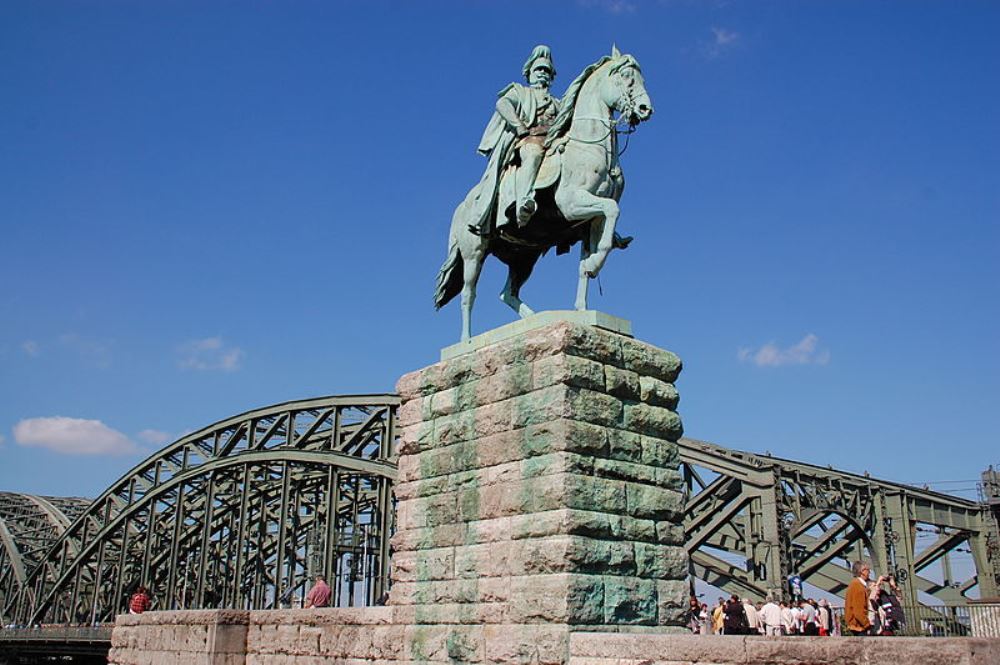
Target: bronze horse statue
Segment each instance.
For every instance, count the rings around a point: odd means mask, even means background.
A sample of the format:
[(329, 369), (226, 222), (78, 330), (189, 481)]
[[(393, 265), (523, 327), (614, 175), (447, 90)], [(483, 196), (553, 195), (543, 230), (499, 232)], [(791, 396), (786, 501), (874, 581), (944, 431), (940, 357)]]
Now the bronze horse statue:
[(511, 212), (514, 206), (513, 167), (503, 173), (490, 213), (495, 219), (490, 233), (480, 233), (471, 222), (471, 194), (456, 208), (450, 228), (448, 255), (439, 273), (434, 305), (439, 309), (461, 292), (463, 342), (471, 337), (471, 313), (476, 293), (476, 286), (485, 258), (491, 253), (508, 266), (508, 277), (500, 299), (524, 318), (534, 313), (520, 298), (520, 290), (531, 273), (539, 257), (555, 246), (560, 254), (580, 240), (581, 247), (575, 309), (586, 310), (589, 280), (597, 277), (612, 249), (628, 245), (615, 234), (624, 179), (618, 160), (618, 125), (626, 123), (632, 128), (651, 117), (653, 110), (638, 63), (632, 56), (616, 50), (586, 68), (568, 88), (559, 113), (546, 138), (546, 156), (536, 181), (537, 211), (525, 226), (519, 227)]

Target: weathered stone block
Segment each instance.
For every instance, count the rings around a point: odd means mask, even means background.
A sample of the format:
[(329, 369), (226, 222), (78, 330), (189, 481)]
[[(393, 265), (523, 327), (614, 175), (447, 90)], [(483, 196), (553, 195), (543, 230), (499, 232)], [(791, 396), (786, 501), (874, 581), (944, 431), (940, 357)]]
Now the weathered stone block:
[(394, 553), (390, 569), (391, 577), (394, 582), (408, 582), (429, 580), (452, 579), (455, 575), (455, 547), (444, 547), (414, 551), (403, 551)]
[(603, 615), (604, 580), (601, 576), (562, 573), (549, 575), (534, 575), (511, 578), (510, 622), (515, 623), (532, 623), (549, 622), (575, 624), (599, 624)]
[(635, 483), (624, 483), (627, 502), (627, 513), (634, 517), (666, 520), (677, 523), (683, 518), (683, 495), (678, 491), (652, 486)]
[(569, 649), (569, 631), (566, 626), (533, 624), (535, 625), (490, 626), (484, 628), (485, 652), (485, 662), (495, 664), (534, 665), (563, 665), (566, 661)]
[(604, 576), (604, 624), (628, 624), (655, 625), (657, 621), (656, 584), (655, 580), (645, 580), (632, 577), (609, 576)]
[(609, 394), (625, 400), (638, 400), (640, 395), (640, 377), (636, 372), (619, 368), (612, 365), (604, 365), (604, 386), (601, 387)]
[(688, 557), (683, 547), (640, 542), (635, 544), (636, 573), (639, 577), (661, 579), (683, 579), (688, 569)]
[(639, 399), (646, 403), (658, 406), (662, 406), (672, 410), (676, 409), (679, 400), (679, 396), (675, 386), (671, 383), (668, 383), (651, 376), (643, 376), (639, 378), (640, 390)]
[(667, 625), (679, 626), (685, 623), (689, 589), (687, 579), (680, 578), (678, 579), (659, 579), (656, 583), (657, 624), (662, 626)]
[(665, 408), (642, 403), (625, 403), (623, 420), (625, 428), (634, 432), (674, 441), (678, 440), (683, 435), (683, 428), (678, 414)]
[(681, 360), (674, 354), (638, 340), (620, 337), (622, 366), (641, 375), (650, 376), (668, 383), (674, 383), (682, 368)]
[(605, 389), (605, 370), (601, 362), (589, 359), (568, 355), (556, 355), (539, 360), (532, 367), (532, 388), (536, 390), (552, 385), (560, 384), (600, 391)]
[(677, 442), (645, 435), (640, 437), (641, 445), (641, 461), (645, 464), (666, 468), (677, 469), (679, 464), (679, 450)]

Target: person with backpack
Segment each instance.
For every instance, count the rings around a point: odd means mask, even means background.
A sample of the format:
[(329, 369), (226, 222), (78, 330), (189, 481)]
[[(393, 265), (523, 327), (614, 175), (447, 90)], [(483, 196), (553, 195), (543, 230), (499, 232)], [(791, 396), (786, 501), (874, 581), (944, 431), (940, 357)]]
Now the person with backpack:
[(899, 599), (899, 590), (895, 583), (894, 577), (888, 576), (884, 580), (891, 587), (888, 591), (880, 585), (877, 598), (877, 603), (882, 621), (881, 622), (882, 628), (879, 634), (889, 636), (898, 634), (902, 630), (905, 623), (905, 615)]

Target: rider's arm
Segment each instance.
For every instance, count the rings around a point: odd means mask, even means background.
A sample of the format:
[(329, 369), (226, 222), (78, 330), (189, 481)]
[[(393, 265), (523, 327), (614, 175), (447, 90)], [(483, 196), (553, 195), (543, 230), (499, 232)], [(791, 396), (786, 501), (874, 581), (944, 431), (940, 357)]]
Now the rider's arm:
[(496, 112), (512, 127), (519, 137), (526, 135), (529, 131), (518, 115), (514, 102), (505, 96), (501, 96), (496, 103)]

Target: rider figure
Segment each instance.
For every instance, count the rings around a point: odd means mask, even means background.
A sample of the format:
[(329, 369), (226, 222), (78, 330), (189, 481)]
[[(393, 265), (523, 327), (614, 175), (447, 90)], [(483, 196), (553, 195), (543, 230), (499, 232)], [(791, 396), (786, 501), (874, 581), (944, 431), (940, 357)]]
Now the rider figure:
[(501, 169), (517, 157), (519, 162), (515, 171), (516, 219), (519, 226), (526, 225), (538, 207), (534, 198), (534, 184), (545, 153), (544, 143), (549, 128), (559, 112), (559, 101), (550, 94), (549, 88), (556, 75), (549, 46), (539, 45), (534, 48), (523, 68), (523, 74), (528, 82), (528, 86), (512, 83), (500, 92), (496, 107), (496, 113), (485, 131), (479, 149), (483, 154), (488, 154), (498, 147), (508, 149), (508, 154), (499, 156)]

